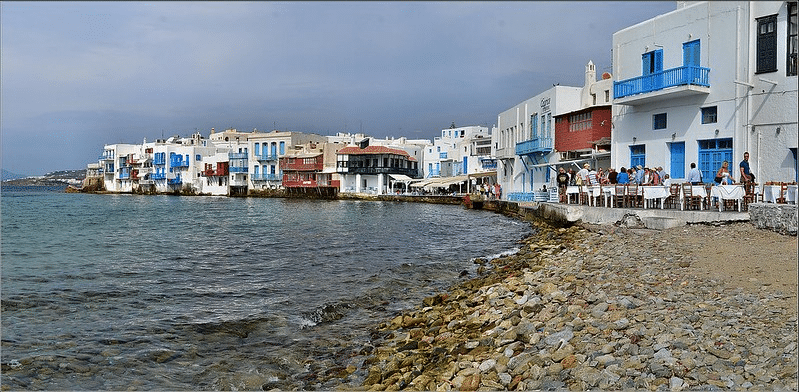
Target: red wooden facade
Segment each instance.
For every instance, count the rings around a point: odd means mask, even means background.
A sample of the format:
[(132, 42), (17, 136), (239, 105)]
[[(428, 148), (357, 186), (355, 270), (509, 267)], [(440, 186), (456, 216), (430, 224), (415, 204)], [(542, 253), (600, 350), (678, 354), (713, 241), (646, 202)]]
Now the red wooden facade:
[(218, 162), (216, 165), (216, 169), (214, 169), (212, 164), (206, 163), (203, 171), (203, 175), (207, 177), (216, 176), (224, 176), (228, 175), (228, 168), (229, 162)]
[(611, 119), (612, 115), (610, 106), (597, 106), (569, 113), (556, 117), (555, 122), (555, 149), (560, 152), (587, 150), (592, 148), (591, 141), (596, 141), (604, 137), (610, 138), (611, 134)]
[(283, 173), (282, 185), (286, 188), (319, 187), (334, 187), (338, 188), (338, 181), (331, 181), (332, 173), (322, 173), (324, 166), (324, 157), (322, 153), (314, 156), (301, 156), (291, 157), (291, 156), (280, 158), (280, 166)]

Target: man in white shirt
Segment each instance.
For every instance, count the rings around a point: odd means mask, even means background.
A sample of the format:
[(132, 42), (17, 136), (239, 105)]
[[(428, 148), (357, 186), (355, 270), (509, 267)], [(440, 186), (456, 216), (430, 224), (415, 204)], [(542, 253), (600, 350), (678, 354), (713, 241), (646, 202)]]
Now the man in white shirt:
[(588, 177), (589, 169), (590, 165), (587, 163), (585, 163), (582, 169), (577, 172), (577, 176), (581, 181), (583, 185), (587, 185), (589, 184)]
[(696, 163), (691, 162), (690, 166), (691, 168), (686, 179), (686, 181), (692, 184), (693, 185), (700, 185), (702, 184), (702, 180), (701, 171), (696, 167)]

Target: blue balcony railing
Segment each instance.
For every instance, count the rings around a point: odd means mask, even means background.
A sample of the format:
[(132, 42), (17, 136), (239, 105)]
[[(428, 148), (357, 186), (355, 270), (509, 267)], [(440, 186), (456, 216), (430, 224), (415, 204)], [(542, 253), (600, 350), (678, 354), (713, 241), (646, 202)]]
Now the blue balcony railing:
[(153, 180), (161, 180), (166, 179), (166, 174), (164, 173), (151, 173), (149, 178)]
[(246, 153), (228, 153), (229, 159), (246, 159), (248, 158), (248, 154)]
[(166, 162), (165, 157), (159, 154), (156, 154), (153, 159), (153, 165), (165, 165)]
[(709, 87), (709, 68), (693, 66), (682, 66), (630, 79), (614, 82), (614, 98), (620, 98), (632, 95), (652, 92), (671, 87), (687, 85), (693, 85)]
[(252, 180), (255, 181), (278, 181), (282, 180), (282, 174), (253, 174), (252, 176)]
[(169, 179), (168, 180), (168, 184), (171, 185), (178, 185), (182, 184), (182, 179), (179, 177), (175, 177), (177, 178)]
[(430, 171), (429, 170), (427, 177), (440, 176), (440, 169), (435, 169)]
[(522, 142), (516, 143), (516, 155), (526, 155), (536, 153), (547, 153), (552, 151), (553, 147), (553, 142), (552, 138), (538, 138), (529, 140)]
[(255, 156), (257, 160), (262, 161), (271, 161), (278, 160), (278, 155), (274, 154), (260, 154), (262, 155), (257, 155)]
[(248, 167), (242, 167), (234, 166), (230, 166), (229, 168), (229, 172), (234, 173), (247, 173), (248, 171)]

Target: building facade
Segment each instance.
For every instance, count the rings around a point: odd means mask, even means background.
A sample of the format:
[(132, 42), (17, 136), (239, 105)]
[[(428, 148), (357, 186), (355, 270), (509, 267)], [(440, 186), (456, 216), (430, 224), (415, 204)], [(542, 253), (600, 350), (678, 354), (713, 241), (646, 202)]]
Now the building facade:
[(505, 199), (507, 194), (533, 192), (551, 183), (552, 176), (550, 166), (558, 161), (558, 156), (554, 152), (554, 118), (565, 113), (572, 112), (580, 108), (580, 97), (583, 89), (579, 87), (553, 86), (553, 87), (499, 114), (497, 120), (497, 131), (492, 135), (496, 148), (497, 170), (497, 180), (501, 187), (502, 198)]
[[(490, 155), (490, 133), (487, 127), (474, 126), (458, 127), (453, 126), (441, 131), (441, 136), (434, 138), (432, 145), (424, 149), (422, 170), (424, 178), (447, 177), (469, 174), (483, 170), (480, 158), (484, 158)], [(488, 141), (481, 144), (481, 150), (476, 149), (473, 145), (477, 140)], [(487, 153), (484, 144), (488, 146), (488, 154), (484, 155), (478, 153)]]
[(337, 161), (336, 170), (340, 177), (340, 192), (351, 193), (388, 194), (394, 191), (388, 187), (392, 178), (396, 179), (415, 178), (419, 176), (418, 162), (404, 150), (382, 146), (368, 145), (368, 138), (359, 145), (344, 147), (337, 152)]
[(797, 37), (796, 2), (778, 1), (756, 2), (677, 2), (676, 10), (619, 31), (613, 35), (613, 73), (615, 77), (613, 110), (612, 161), (615, 166), (661, 166), (675, 179), (684, 179), (692, 162), (697, 163), (705, 182), (710, 182), (723, 161), (729, 161), (738, 181), (738, 165), (746, 151), (750, 154), (750, 165), (758, 181), (797, 181), (797, 81), (796, 70)]

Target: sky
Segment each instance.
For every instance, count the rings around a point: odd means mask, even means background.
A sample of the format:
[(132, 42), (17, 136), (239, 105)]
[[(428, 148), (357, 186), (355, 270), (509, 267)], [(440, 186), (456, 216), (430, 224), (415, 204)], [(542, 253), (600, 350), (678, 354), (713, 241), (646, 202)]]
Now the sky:
[(538, 2), (126, 2), (13, 2), (0, 2), (0, 135), (2, 168), (17, 174), (39, 175), (58, 170), (82, 169), (99, 157), (105, 144), (134, 143), (175, 135), (186, 136), (198, 132), (207, 137), (211, 128), (269, 131), (274, 129), (332, 135), (340, 132), (361, 133), (376, 137), (402, 137), (430, 140), (451, 125), (492, 127), (502, 112), (556, 84), (583, 87), (586, 62), (594, 61), (598, 75), (611, 71), (612, 33), (675, 9), (675, 1), (655, 2)]

